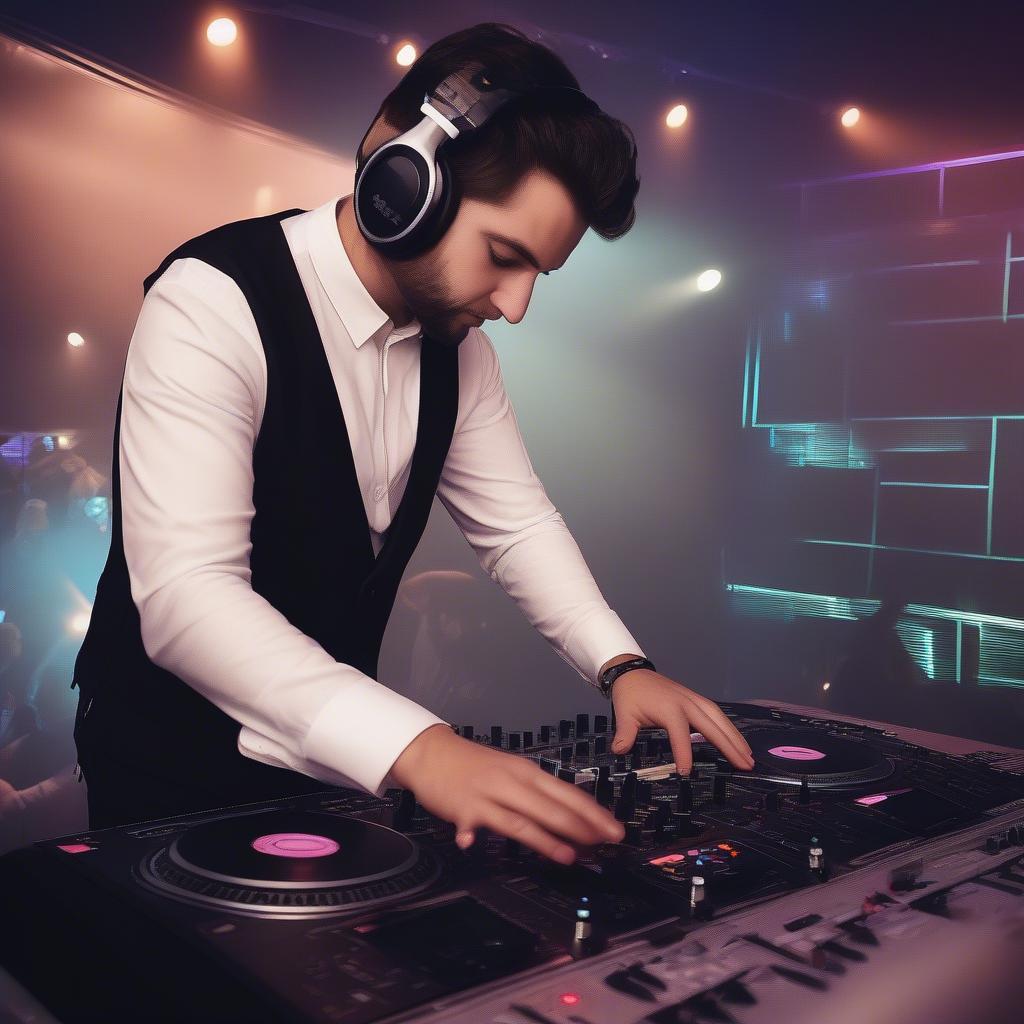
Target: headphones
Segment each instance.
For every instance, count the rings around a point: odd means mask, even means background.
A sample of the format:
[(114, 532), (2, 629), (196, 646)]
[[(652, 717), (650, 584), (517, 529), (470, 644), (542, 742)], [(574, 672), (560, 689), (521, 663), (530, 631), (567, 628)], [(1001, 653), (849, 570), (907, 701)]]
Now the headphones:
[(420, 110), (425, 116), (415, 126), (375, 150), (357, 169), (353, 205), (358, 228), (369, 244), (392, 259), (410, 258), (431, 249), (447, 231), (458, 209), (460, 196), (443, 150), (445, 143), (478, 129), (512, 99), (537, 92), (572, 92), (598, 111), (600, 107), (579, 90), (568, 86), (538, 86), (519, 91), (496, 86), (482, 69), (467, 77), (462, 72), (449, 75), (424, 97)]

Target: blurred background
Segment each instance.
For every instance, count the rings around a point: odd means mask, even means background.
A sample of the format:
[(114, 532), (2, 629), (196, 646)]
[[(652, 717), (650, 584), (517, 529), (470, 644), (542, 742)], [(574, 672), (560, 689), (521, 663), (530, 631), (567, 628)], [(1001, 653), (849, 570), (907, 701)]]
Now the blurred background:
[[(320, 203), (351, 190), (355, 148), (384, 97), (418, 53), (440, 36), (482, 21), (508, 22), (557, 51), (600, 105), (629, 124), (637, 138), (641, 184), (635, 229), (615, 243), (588, 234), (556, 281), (540, 282), (523, 323), (489, 328), (534, 466), (576, 537), (606, 598), (661, 671), (717, 699), (770, 698), (1017, 746), (1024, 726), (1024, 133), (1019, 114), (1020, 5), (713, 3), (454, 2), (167, 3), (2, 3), (0, 7), (0, 310), (0, 849), (85, 827), (84, 786), (76, 782), (71, 673), (107, 550), (112, 429), (120, 380), (146, 277), (180, 242), (225, 222)], [(489, 579), (438, 504), (410, 566), (385, 639), (380, 679), (454, 723), (521, 729), (604, 706)]]

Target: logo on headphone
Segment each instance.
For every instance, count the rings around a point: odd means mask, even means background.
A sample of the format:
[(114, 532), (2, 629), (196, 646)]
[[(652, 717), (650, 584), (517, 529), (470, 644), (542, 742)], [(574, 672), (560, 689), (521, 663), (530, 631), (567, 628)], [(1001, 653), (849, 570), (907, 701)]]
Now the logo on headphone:
[(372, 198), (374, 207), (379, 214), (385, 219), (397, 226), (401, 226), (402, 219), (398, 213), (389, 206), (380, 194), (374, 193)]

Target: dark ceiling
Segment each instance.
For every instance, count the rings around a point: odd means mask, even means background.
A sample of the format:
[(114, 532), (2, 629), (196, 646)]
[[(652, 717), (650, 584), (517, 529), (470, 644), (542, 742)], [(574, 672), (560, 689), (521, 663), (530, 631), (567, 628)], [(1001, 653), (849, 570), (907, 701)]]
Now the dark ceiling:
[[(429, 5), (418, 0), (317, 0), (313, 3), (211, 4), (183, 0), (167, 3), (0, 0), (0, 12), (57, 41), (194, 96), (303, 137), (336, 152), (350, 152), (380, 100), (400, 74), (390, 55), (404, 37), (424, 45), (455, 29), (486, 20), (505, 21), (536, 34), (560, 53), (594, 97), (635, 129), (647, 186), (710, 214), (726, 212), (756, 184), (763, 185), (1015, 148), (1024, 141), (1021, 117), (1020, 39), (1024, 36), (1024, 3), (945, 4), (918, 0), (838, 2), (735, 0), (613, 3), (576, 0), (447, 0)], [(245, 37), (248, 65), (237, 75), (212, 74), (201, 37), (207, 21), (224, 14), (235, 16)], [(882, 129), (872, 146), (856, 142), (835, 125), (837, 109), (849, 102), (860, 104)], [(669, 104), (686, 101), (692, 113), (685, 137), (669, 139), (661, 119)]]

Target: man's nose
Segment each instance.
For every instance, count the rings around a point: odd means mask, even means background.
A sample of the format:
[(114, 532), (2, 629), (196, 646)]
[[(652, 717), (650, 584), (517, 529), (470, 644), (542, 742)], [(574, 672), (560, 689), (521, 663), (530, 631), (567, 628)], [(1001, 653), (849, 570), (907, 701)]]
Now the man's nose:
[(517, 324), (524, 318), (531, 298), (535, 281), (535, 277), (527, 277), (521, 282), (509, 282), (491, 297), (493, 303), (499, 310), (508, 323)]

